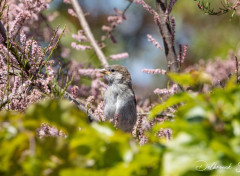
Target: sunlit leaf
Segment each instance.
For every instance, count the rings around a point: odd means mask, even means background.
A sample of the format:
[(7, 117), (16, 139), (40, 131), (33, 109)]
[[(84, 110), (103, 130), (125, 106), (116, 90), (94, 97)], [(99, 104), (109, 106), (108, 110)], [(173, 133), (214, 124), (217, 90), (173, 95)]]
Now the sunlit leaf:
[(154, 117), (159, 113), (160, 113), (169, 107), (173, 106), (177, 104), (186, 102), (187, 101), (191, 101), (193, 99), (194, 95), (192, 94), (193, 95), (186, 93), (179, 93), (181, 94), (176, 94), (171, 97), (165, 101), (165, 102), (154, 107), (150, 113), (149, 117), (149, 121), (150, 120)]
[(183, 73), (179, 74), (175, 73), (168, 73), (167, 75), (175, 82), (181, 85), (186, 86), (192, 85), (196, 82), (195, 81), (191, 74), (187, 73)]

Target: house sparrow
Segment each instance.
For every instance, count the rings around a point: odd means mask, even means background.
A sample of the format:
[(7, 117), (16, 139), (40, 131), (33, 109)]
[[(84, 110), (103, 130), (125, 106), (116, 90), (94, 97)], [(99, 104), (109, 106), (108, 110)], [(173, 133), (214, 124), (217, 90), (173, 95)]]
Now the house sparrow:
[(114, 121), (115, 121), (115, 125), (125, 132), (131, 132), (136, 122), (137, 117), (136, 106), (136, 101), (134, 92), (132, 88), (131, 77), (126, 67), (118, 65), (114, 65), (107, 67), (101, 72), (104, 73), (106, 78), (108, 82), (108, 87), (105, 92), (104, 95), (104, 114), (107, 120)]

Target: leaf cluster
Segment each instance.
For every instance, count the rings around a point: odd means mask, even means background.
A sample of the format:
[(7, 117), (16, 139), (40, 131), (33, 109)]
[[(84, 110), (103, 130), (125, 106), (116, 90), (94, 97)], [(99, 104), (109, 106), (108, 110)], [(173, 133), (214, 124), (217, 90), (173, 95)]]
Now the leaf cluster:
[[(184, 92), (173, 95), (163, 103), (158, 105), (153, 109), (149, 118), (152, 119), (158, 114), (162, 112), (169, 107), (173, 106), (177, 107), (174, 120), (171, 120), (155, 125), (152, 130), (150, 136), (163, 128), (170, 128), (173, 132), (173, 139), (168, 143), (166, 143), (167, 148), (164, 154), (164, 172), (167, 175), (210, 175), (234, 175), (238, 173), (239, 167), (240, 149), (239, 151), (240, 141), (240, 86), (236, 82), (235, 77), (232, 77), (227, 84), (225, 88), (216, 88), (211, 91), (206, 93), (192, 92)], [(181, 85), (192, 85), (197, 83), (188, 74), (181, 75), (169, 74)], [(198, 84), (205, 82), (208, 83), (208, 79), (199, 79), (202, 77), (198, 77)], [(160, 139), (155, 138), (151, 138), (151, 140), (156, 141)], [(224, 169), (219, 169), (220, 167)]]
[[(236, 174), (239, 169), (240, 145), (240, 87), (236, 82), (235, 78), (231, 78), (225, 88), (216, 88), (207, 93), (191, 93), (185, 92), (174, 95), (161, 104), (158, 105), (152, 110), (150, 118), (154, 118), (155, 114), (160, 113), (169, 107), (176, 106), (177, 108), (174, 119), (153, 126), (152, 130), (146, 133), (150, 141), (143, 146), (139, 146), (134, 138), (129, 135), (114, 129), (109, 123), (88, 123), (86, 114), (78, 110), (66, 101), (58, 100), (47, 100), (31, 106), (27, 109), (25, 113), (1, 112), (0, 117), (0, 175), (120, 175), (148, 175), (152, 176), (163, 175), (220, 175), (231, 175)], [(35, 131), (42, 123), (48, 123), (62, 130), (68, 137), (49, 137), (37, 138)], [(171, 128), (173, 132), (173, 138), (168, 142), (156, 136), (157, 131), (166, 128)], [(181, 79), (184, 79), (182, 86), (195, 83), (188, 77), (180, 75), (178, 76), (172, 76), (181, 84)], [(221, 170), (216, 166), (226, 168)]]
[[(160, 171), (162, 151), (162, 146), (150, 144), (141, 147), (127, 134), (115, 130), (108, 124), (87, 123), (87, 116), (67, 102), (58, 100), (47, 100), (29, 107), (24, 114), (20, 113), (6, 112), (2, 112), (0, 116), (0, 175), (90, 175), (158, 175)], [(35, 131), (42, 123), (48, 123), (62, 130), (68, 137), (44, 137), (40, 139), (36, 135)]]

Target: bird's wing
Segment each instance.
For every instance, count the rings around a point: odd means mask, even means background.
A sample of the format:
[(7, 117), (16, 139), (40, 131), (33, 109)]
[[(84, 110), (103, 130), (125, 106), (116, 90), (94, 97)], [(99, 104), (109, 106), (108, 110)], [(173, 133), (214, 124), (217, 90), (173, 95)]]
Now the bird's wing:
[(131, 90), (131, 92), (132, 92), (134, 96), (134, 100), (135, 106), (137, 105), (136, 101), (136, 97), (132, 87), (132, 84), (129, 84), (129, 86)]

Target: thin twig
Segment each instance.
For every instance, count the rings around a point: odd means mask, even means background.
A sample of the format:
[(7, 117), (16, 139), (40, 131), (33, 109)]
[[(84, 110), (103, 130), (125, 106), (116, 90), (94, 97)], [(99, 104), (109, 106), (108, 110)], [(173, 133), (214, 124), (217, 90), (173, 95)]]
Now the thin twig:
[(73, 7), (76, 13), (80, 23), (89, 41), (96, 53), (101, 63), (104, 67), (108, 66), (109, 64), (105, 56), (100, 48), (97, 43), (95, 39), (87, 22), (85, 18), (85, 16), (82, 10), (80, 5), (77, 0), (71, 0)]
[(71, 94), (65, 91), (64, 95), (63, 97), (71, 101), (76, 105), (78, 109), (86, 113), (87, 114), (90, 121), (98, 121), (98, 118), (93, 115), (93, 114), (88, 111), (86, 107), (77, 100), (74, 98), (73, 97)]
[(125, 16), (126, 11), (129, 9), (133, 2), (132, 0), (130, 3), (129, 1), (129, 3), (125, 9), (123, 11), (122, 15)]

